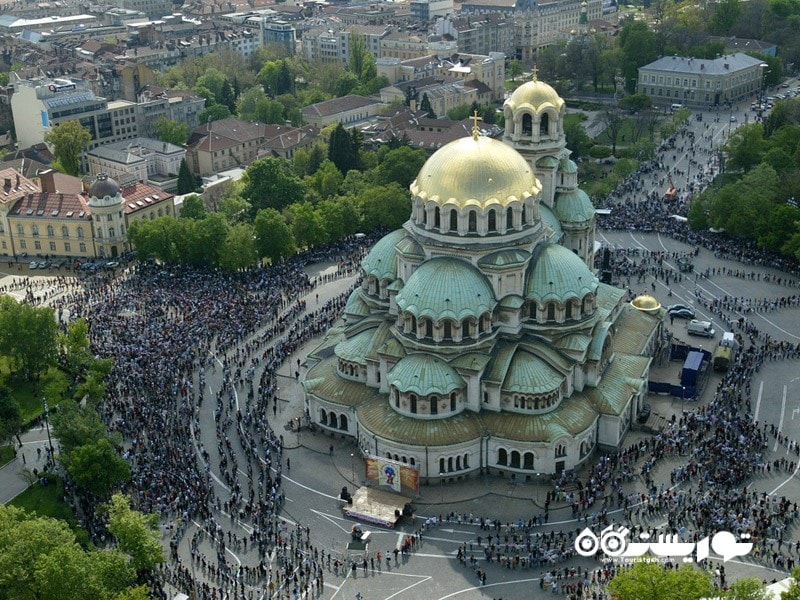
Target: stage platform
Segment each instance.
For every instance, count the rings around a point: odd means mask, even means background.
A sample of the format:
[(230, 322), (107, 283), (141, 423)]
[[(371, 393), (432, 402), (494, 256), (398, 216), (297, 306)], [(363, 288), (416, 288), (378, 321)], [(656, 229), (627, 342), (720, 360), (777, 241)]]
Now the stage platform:
[(404, 506), (412, 499), (402, 495), (369, 487), (360, 487), (353, 495), (353, 505), (344, 505), (343, 510), (345, 516), (364, 522), (393, 529), (403, 513)]

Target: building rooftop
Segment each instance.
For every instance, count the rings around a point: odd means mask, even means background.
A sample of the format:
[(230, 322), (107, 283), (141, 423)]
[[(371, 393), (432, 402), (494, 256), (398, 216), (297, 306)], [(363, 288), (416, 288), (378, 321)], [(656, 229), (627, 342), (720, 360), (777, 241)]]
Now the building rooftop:
[(694, 74), (723, 75), (747, 68), (762, 64), (763, 61), (743, 53), (737, 53), (709, 60), (696, 58), (675, 56), (663, 57), (639, 68), (642, 70), (668, 71), (684, 74)]

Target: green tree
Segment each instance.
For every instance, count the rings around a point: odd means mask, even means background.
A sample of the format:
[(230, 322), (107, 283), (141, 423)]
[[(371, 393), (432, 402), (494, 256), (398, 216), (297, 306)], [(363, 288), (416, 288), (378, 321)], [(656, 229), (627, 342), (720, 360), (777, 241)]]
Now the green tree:
[(427, 92), (423, 93), (423, 94), (419, 109), (427, 113), (427, 116), (433, 119), (437, 118), (436, 114), (431, 105)]
[(229, 118), (232, 114), (230, 110), (227, 106), (221, 104), (217, 104), (206, 108), (198, 116), (200, 123), (207, 123)]
[(394, 182), (405, 188), (409, 186), (427, 159), (427, 153), (422, 149), (415, 149), (408, 146), (402, 146), (387, 152), (375, 172), (375, 182), (384, 185)]
[(746, 171), (758, 165), (761, 161), (762, 155), (766, 148), (763, 126), (759, 123), (743, 124), (733, 132), (723, 148), (727, 155), (727, 167), (732, 170), (741, 170)]
[(508, 61), (507, 70), (507, 76), (511, 78), (512, 81), (516, 81), (517, 77), (521, 75), (523, 70), (522, 67), (522, 62), (519, 60), (513, 59)]
[(758, 578), (744, 578), (733, 582), (723, 596), (724, 600), (771, 600), (771, 595), (766, 592), (765, 586)]
[(363, 83), (372, 79), (376, 76), (376, 68), (375, 57), (366, 46), (364, 38), (352, 31), (349, 40), (349, 67), (351, 72), (358, 78), (359, 82)]
[(740, 0), (721, 0), (715, 3), (713, 17), (709, 25), (709, 32), (721, 36), (727, 36), (737, 21), (741, 13), (741, 5)]
[(349, 170), (358, 168), (358, 157), (357, 148), (354, 147), (352, 139), (340, 122), (338, 123), (331, 134), (328, 151), (328, 159), (333, 162), (343, 175), (346, 175)]
[(0, 442), (4, 442), (18, 433), (21, 427), (22, 423), (19, 406), (15, 400), (10, 394), (8, 389), (4, 386), (0, 386)]
[(58, 349), (58, 328), (53, 311), (50, 307), (37, 307), (17, 302), (9, 296), (0, 296), (0, 355), (6, 356), (13, 372), (20, 372), (25, 379), (30, 379), (40, 374), (56, 361)]
[(625, 97), (619, 100), (619, 108), (627, 111), (633, 114), (651, 108), (652, 104), (650, 97), (642, 93), (637, 93)]
[(306, 179), (307, 187), (316, 191), (322, 199), (333, 197), (337, 194), (340, 185), (344, 178), (342, 174), (331, 160), (325, 160), (318, 171)]
[(658, 54), (657, 47), (656, 34), (650, 30), (646, 22), (638, 20), (629, 20), (624, 25), (618, 36), (619, 47), (621, 51), (621, 68), (622, 74), (625, 79), (625, 86), (629, 93), (635, 93), (638, 78), (638, 68), (655, 60)]
[(280, 210), (293, 203), (301, 201), (305, 197), (306, 186), (292, 171), (288, 162), (282, 159), (269, 157), (254, 161), (242, 176), (243, 189), (242, 196), (249, 201), (255, 211), (264, 208), (274, 208)]
[(328, 243), (336, 242), (351, 234), (358, 232), (362, 226), (356, 199), (351, 196), (340, 196), (334, 199), (323, 200), (317, 205), (316, 210), (325, 224)]
[(790, 583), (789, 589), (781, 593), (781, 600), (800, 600), (800, 567), (793, 567), (791, 574), (792, 580)]
[(56, 159), (55, 167), (69, 175), (78, 176), (80, 172), (82, 154), (88, 147), (92, 139), (91, 133), (76, 120), (69, 120), (54, 126), (44, 137), (44, 141), (51, 145)]
[(585, 157), (593, 144), (592, 140), (588, 135), (582, 123), (587, 117), (584, 113), (575, 113), (565, 115), (564, 120), (564, 131), (568, 148), (572, 151), (572, 157), (576, 158)]
[(293, 237), (297, 246), (301, 248), (315, 246), (326, 242), (327, 236), (324, 222), (321, 216), (310, 202), (294, 203), (288, 208), (291, 215), (291, 229)]
[(188, 228), (186, 232), (186, 244), (181, 261), (194, 266), (208, 267), (217, 265), (222, 247), (227, 236), (229, 228), (224, 216), (218, 213), (210, 213), (207, 217), (201, 220), (187, 220)]
[(276, 209), (266, 208), (258, 211), (254, 221), (254, 227), (256, 239), (256, 246), (259, 256), (268, 258), (273, 265), (282, 259), (287, 258), (295, 253), (295, 246), (291, 231), (284, 217)]
[(253, 225), (246, 223), (239, 223), (229, 228), (219, 256), (219, 266), (224, 269), (231, 271), (235, 271), (252, 267), (256, 262), (257, 256)]
[(616, 575), (609, 585), (609, 591), (619, 600), (698, 600), (714, 595), (714, 588), (707, 573), (697, 569), (690, 565), (684, 566), (676, 570), (666, 569), (663, 565), (649, 562), (637, 562), (629, 569), (623, 570)]
[(67, 472), (75, 483), (86, 492), (97, 498), (106, 498), (114, 488), (129, 481), (131, 477), (130, 467), (126, 461), (120, 457), (107, 438), (101, 438), (97, 442), (78, 446), (68, 454), (60, 457), (65, 466)]
[(380, 228), (397, 229), (408, 219), (411, 213), (411, 207), (410, 194), (397, 183), (391, 183), (384, 186), (371, 186), (365, 189), (359, 196), (359, 203), (362, 207), (363, 219), (363, 226), (366, 231), (373, 231)]
[(179, 217), (198, 220), (206, 217), (208, 213), (206, 209), (202, 198), (195, 193), (184, 198)]
[(106, 428), (96, 411), (90, 408), (82, 408), (73, 399), (65, 399), (58, 405), (58, 410), (51, 413), (50, 420), (55, 435), (59, 441), (63, 455), (68, 455), (75, 449), (82, 445), (93, 444), (106, 437), (107, 433)]
[(185, 194), (193, 192), (197, 187), (196, 179), (192, 173), (185, 158), (182, 158), (179, 169), (177, 185), (177, 194)]
[(225, 74), (218, 69), (213, 67), (205, 70), (201, 76), (196, 80), (195, 90), (205, 88), (210, 92), (212, 98), (206, 98), (217, 104), (224, 104), (223, 99), (223, 91), (227, 78)]
[(92, 359), (88, 334), (89, 334), (89, 326), (88, 322), (85, 318), (81, 318), (70, 321), (67, 325), (66, 331), (60, 335), (59, 340), (64, 355), (71, 370), (75, 372), (89, 365)]
[(187, 142), (188, 136), (188, 123), (170, 120), (162, 116), (155, 122), (154, 126), (156, 134), (160, 140), (178, 146), (182, 146)]
[(132, 564), (138, 573), (152, 570), (156, 565), (165, 561), (164, 552), (159, 539), (158, 522), (158, 516), (153, 514), (145, 514), (131, 509), (129, 497), (120, 494), (114, 494), (108, 506), (108, 530), (116, 539), (118, 548), (131, 557)]

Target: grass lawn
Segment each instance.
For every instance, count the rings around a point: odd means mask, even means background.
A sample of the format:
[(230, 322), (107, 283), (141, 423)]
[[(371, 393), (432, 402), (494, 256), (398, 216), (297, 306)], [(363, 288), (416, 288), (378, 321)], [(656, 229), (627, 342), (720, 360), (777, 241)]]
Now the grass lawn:
[(43, 413), (43, 402), (41, 396), (36, 393), (36, 387), (33, 382), (21, 381), (14, 381), (9, 383), (11, 395), (18, 403), (23, 424), (23, 429), (27, 428), (36, 419)]
[(63, 501), (64, 493), (63, 481), (59, 476), (47, 474), (48, 483), (44, 485), (40, 482), (33, 485), (12, 500), (10, 504), (30, 512), (34, 512), (39, 516), (45, 516), (66, 521), (75, 534), (78, 542), (85, 547), (91, 544), (86, 531), (79, 527), (70, 506)]
[(13, 446), (9, 445), (10, 446), (0, 446), (0, 468), (6, 464), (11, 461), (14, 457), (14, 453)]

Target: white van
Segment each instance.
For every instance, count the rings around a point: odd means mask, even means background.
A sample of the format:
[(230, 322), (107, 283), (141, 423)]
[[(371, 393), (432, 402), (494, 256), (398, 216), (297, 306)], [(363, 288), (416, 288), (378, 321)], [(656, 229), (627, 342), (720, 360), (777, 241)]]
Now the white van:
[(733, 332), (725, 332), (720, 342), (720, 346), (729, 347), (735, 350), (738, 348), (738, 343)]
[(678, 103), (674, 103), (672, 104), (671, 105), (671, 112), (675, 112), (683, 108), (683, 104)]
[(710, 338), (714, 337), (716, 332), (711, 322), (707, 321), (691, 320), (687, 325), (688, 334), (702, 336)]

